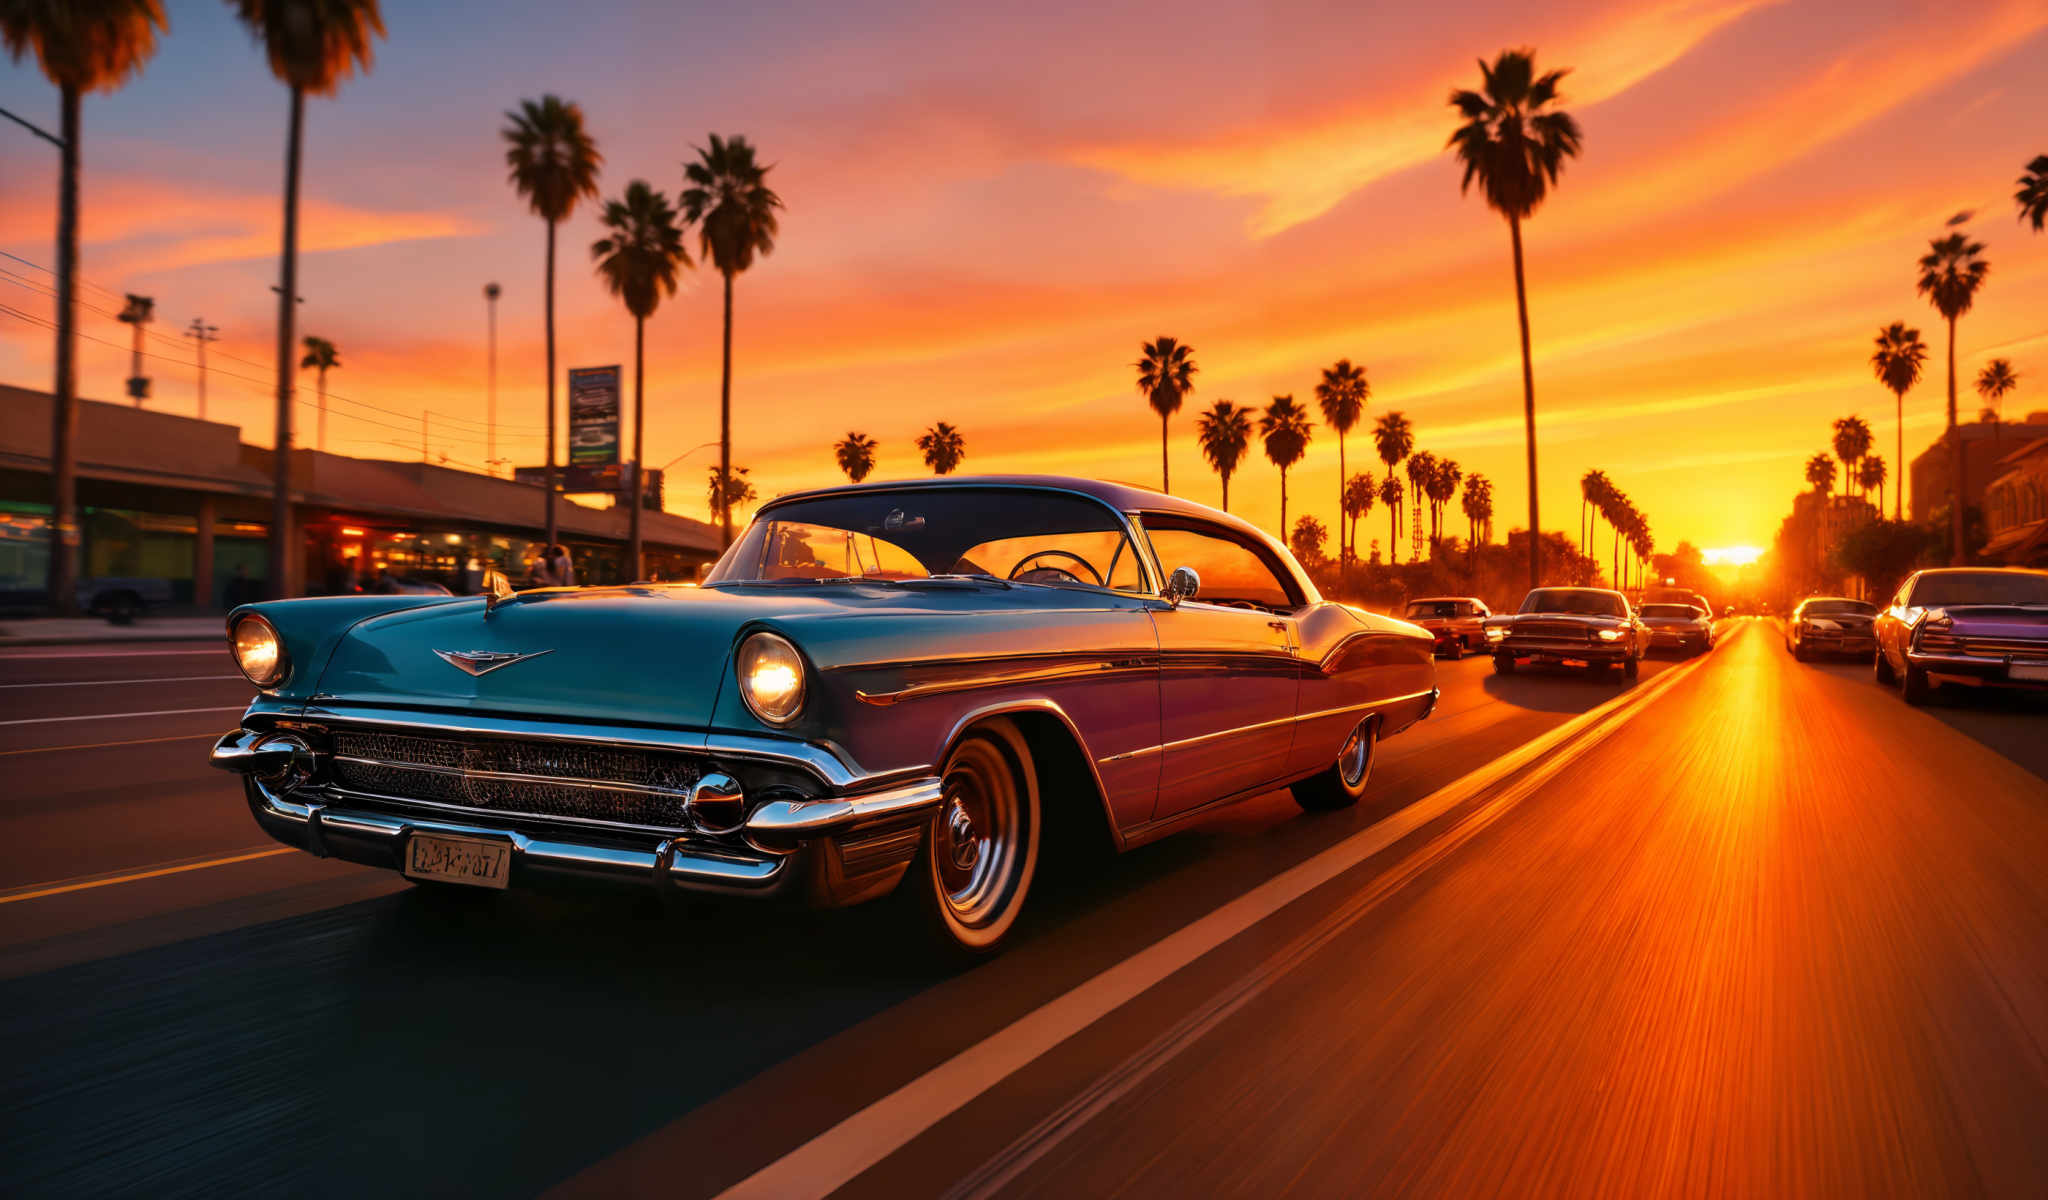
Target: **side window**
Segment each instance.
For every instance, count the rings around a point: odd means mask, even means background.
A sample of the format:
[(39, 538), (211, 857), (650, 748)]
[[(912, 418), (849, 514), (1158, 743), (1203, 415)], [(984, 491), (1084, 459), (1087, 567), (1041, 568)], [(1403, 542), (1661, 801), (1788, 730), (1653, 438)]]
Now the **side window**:
[(1154, 528), (1149, 522), (1145, 528), (1162, 572), (1167, 574), (1184, 565), (1198, 573), (1202, 584), (1196, 600), (1206, 603), (1260, 607), (1275, 610), (1291, 609), (1300, 602), (1286, 582), (1256, 550), (1221, 531), (1171, 527)]

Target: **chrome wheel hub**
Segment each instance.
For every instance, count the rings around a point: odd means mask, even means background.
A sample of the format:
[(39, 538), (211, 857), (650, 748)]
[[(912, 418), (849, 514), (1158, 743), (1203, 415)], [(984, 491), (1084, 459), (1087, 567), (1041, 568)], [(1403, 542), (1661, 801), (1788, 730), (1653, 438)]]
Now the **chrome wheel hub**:
[(956, 798), (949, 806), (945, 820), (950, 848), (949, 857), (954, 866), (963, 871), (971, 871), (981, 856), (982, 849), (973, 819), (966, 806)]
[(1359, 725), (1352, 733), (1340, 751), (1338, 758), (1339, 772), (1345, 786), (1355, 788), (1362, 782), (1371, 765), (1374, 743), (1374, 733), (1368, 721)]
[(945, 799), (931, 830), (936, 883), (944, 905), (958, 922), (971, 926), (985, 924), (1000, 917), (1012, 891), (1023, 850), (1023, 801), (1013, 770), (1003, 753), (985, 739), (971, 739), (960, 747), (946, 767), (943, 786)]

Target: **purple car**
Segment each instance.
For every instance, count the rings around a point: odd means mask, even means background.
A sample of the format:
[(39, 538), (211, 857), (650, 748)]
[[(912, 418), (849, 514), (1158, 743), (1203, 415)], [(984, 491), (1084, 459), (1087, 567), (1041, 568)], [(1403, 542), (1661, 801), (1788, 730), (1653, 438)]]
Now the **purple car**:
[(2048, 570), (1958, 568), (1919, 571), (1908, 578), (1874, 623), (1877, 645), (1875, 676), (1880, 684), (1897, 686), (1908, 704), (1925, 704), (1940, 685), (1989, 686), (2048, 691)]

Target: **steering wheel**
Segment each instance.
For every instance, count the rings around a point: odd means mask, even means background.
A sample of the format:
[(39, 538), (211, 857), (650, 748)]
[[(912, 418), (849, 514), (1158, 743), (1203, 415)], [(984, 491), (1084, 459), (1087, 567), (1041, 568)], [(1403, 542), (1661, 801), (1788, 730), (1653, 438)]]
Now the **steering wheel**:
[[(1102, 576), (1080, 555), (1060, 549), (1046, 549), (1028, 554), (1014, 565), (1007, 578), (1014, 581), (1026, 573), (1026, 565), (1039, 558), (1056, 557), (1070, 560), (1088, 573), (1096, 587), (1106, 586)], [(1077, 583), (1083, 581), (1064, 567), (1048, 566), (1034, 569), (1055, 572)]]

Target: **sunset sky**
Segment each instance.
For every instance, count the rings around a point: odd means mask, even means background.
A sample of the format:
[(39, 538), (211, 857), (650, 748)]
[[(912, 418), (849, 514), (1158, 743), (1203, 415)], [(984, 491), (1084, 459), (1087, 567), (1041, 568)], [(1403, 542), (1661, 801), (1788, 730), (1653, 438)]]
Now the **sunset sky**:
[[(1168, 333), (1196, 347), (1198, 388), (1172, 427), (1173, 491), (1215, 504), (1220, 489), (1194, 444), (1194, 413), (1221, 396), (1256, 406), (1283, 392), (1309, 403), (1320, 368), (1343, 356), (1368, 366), (1368, 415), (1405, 411), (1424, 448), (1494, 480), (1499, 534), (1525, 523), (1520, 383), (1507, 226), (1475, 196), (1459, 197), (1447, 91), (1478, 84), (1477, 56), (1532, 45), (1543, 67), (1572, 67), (1564, 92), (1586, 146), (1526, 231), (1546, 527), (1576, 529), (1579, 475), (1600, 466), (1647, 514), (1660, 545), (1766, 545), (1836, 416), (1862, 413), (1892, 458), (1893, 403), (1866, 366), (1872, 335), (1891, 319), (1917, 324), (1933, 348), (1928, 379), (1906, 399), (1909, 459), (1941, 425), (1943, 330), (1913, 288), (1913, 261), (1952, 213), (1970, 209), (1993, 270), (1957, 346), (1965, 414), (1979, 406), (1967, 383), (1988, 356), (2011, 357), (2022, 379), (2007, 412), (2048, 409), (2048, 239), (2018, 225), (2011, 196), (2025, 162), (2048, 149), (2048, 7), (2041, 0), (1818, 3), (1694, 0), (1442, 5), (1349, 3), (943, 4), (546, 5), (388, 1), (374, 71), (307, 105), (302, 328), (339, 344), (334, 392), (400, 415), (335, 404), (330, 449), (416, 458), (420, 408), (435, 412), (434, 451), (476, 465), (484, 455), (484, 282), (500, 281), (500, 452), (524, 464), (541, 460), (543, 228), (506, 186), (499, 129), (517, 100), (552, 91), (581, 103), (605, 156), (604, 195), (640, 177), (671, 193), (706, 131), (744, 134), (759, 145), (788, 208), (777, 250), (737, 283), (733, 452), (766, 494), (839, 480), (829, 444), (853, 428), (882, 442), (877, 477), (925, 474), (911, 440), (935, 419), (964, 430), (969, 471), (1048, 471), (1158, 484), (1159, 425), (1132, 384), (1140, 341)], [(209, 412), (266, 444), (286, 95), (224, 4), (171, 2), (171, 31), (138, 81), (85, 103), (84, 300), (112, 312), (122, 290), (153, 294), (167, 338), (199, 314), (220, 327)], [(719, 286), (701, 268), (648, 326), (648, 460), (658, 464), (717, 437)], [(0, 252), (0, 305), (45, 317), (54, 239), (57, 155), (14, 125), (0, 125)], [(590, 271), (594, 205), (563, 227), (559, 290), (561, 366), (631, 363), (632, 324)], [(0, 382), (49, 387), (48, 331), (0, 310)], [(1323, 427), (1290, 478), (1291, 510), (1334, 517), (1338, 442)], [(82, 393), (119, 399), (128, 329), (86, 313)], [(57, 99), (31, 62), (0, 65), (0, 105), (55, 128)], [(1255, 452), (1232, 485), (1233, 508), (1271, 527), (1278, 515), (1278, 471)], [(156, 407), (196, 411), (192, 368), (158, 359)], [(706, 450), (677, 468), (669, 507), (702, 518)], [(1361, 430), (1348, 441), (1352, 469), (1380, 469)], [(1377, 507), (1359, 541), (1387, 536)]]

